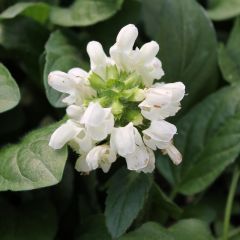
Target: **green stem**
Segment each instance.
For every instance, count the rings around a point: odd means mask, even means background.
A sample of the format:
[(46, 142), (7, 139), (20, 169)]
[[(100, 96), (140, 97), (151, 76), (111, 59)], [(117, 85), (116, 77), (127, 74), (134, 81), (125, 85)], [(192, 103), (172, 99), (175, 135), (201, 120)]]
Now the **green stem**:
[(222, 240), (228, 240), (228, 234), (230, 222), (231, 214), (232, 210), (232, 206), (238, 182), (240, 176), (240, 172), (238, 168), (238, 166), (236, 166), (233, 172), (230, 188), (228, 195), (225, 211), (224, 221), (223, 232), (223, 236)]

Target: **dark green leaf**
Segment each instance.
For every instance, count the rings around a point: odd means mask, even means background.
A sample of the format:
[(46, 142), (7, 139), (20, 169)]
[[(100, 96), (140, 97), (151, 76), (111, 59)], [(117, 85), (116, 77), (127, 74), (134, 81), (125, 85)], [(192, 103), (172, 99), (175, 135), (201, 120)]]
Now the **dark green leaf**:
[(165, 77), (160, 81), (171, 82), (181, 81), (185, 83), (188, 96), (185, 97), (183, 103), (183, 109), (184, 111), (210, 92), (215, 89), (217, 77), (217, 71), (216, 36), (211, 21), (207, 18), (206, 14), (196, 1), (190, 0), (185, 0), (181, 1), (177, 0), (154, 0), (150, 1), (143, 1), (143, 10), (145, 27), (148, 35), (159, 43), (160, 47), (159, 57), (163, 64), (163, 68), (165, 72)]
[(91, 25), (104, 20), (110, 17), (116, 13), (121, 7), (123, 0), (77, 0), (68, 8), (53, 7), (51, 13), (50, 18), (53, 23), (62, 26), (86, 26)]
[(209, 5), (208, 14), (212, 20), (219, 21), (228, 19), (236, 16), (240, 14), (240, 4), (239, 0), (211, 0)]
[(0, 14), (0, 19), (11, 19), (21, 14), (32, 18), (35, 20), (40, 22), (43, 23), (47, 20), (49, 13), (50, 8), (49, 7), (47, 4), (39, 2), (40, 3), (34, 2), (19, 2), (14, 5), (10, 6), (10, 7)]
[[(236, 159), (240, 151), (240, 101), (239, 97), (240, 93), (240, 87), (226, 87), (206, 99), (192, 110), (177, 123), (178, 130), (178, 134), (176, 138), (176, 143), (183, 155), (183, 161), (181, 165), (177, 167), (175, 166), (172, 167), (172, 173), (175, 179), (175, 188), (182, 193), (187, 195), (196, 193), (206, 188), (222, 173), (224, 169)], [(162, 161), (159, 161), (158, 166), (160, 171), (164, 172), (164, 168), (159, 165)]]
[(34, 189), (49, 186), (56, 184), (61, 180), (67, 156), (67, 147), (57, 151), (48, 146), (49, 139), (54, 130), (58, 127), (59, 124), (55, 124), (32, 132), (25, 137), (23, 139), (19, 144), (10, 145), (0, 149), (0, 191), (9, 190), (16, 191)]
[(99, 214), (100, 215), (94, 215), (90, 217), (88, 217), (80, 227), (81, 232), (79, 233), (75, 239), (76, 240), (93, 240), (97, 239), (102, 240), (110, 240), (112, 239), (110, 235), (107, 230), (107, 228), (105, 224), (105, 220), (104, 216)]
[(8, 110), (11, 109), (17, 105), (20, 99), (20, 92), (18, 87), (15, 81), (8, 70), (7, 69), (4, 65), (0, 64), (0, 113)]
[(107, 226), (109, 231), (113, 237), (118, 237), (122, 235), (127, 229), (133, 221), (137, 216), (139, 212), (143, 207), (145, 200), (148, 196), (148, 193), (150, 189), (152, 184), (152, 180), (151, 175), (136, 173), (121, 169), (114, 176), (111, 180), (107, 198), (106, 203), (106, 208), (105, 213)]
[(151, 197), (152, 205), (152, 212), (158, 214), (158, 210), (159, 208), (159, 212), (163, 211), (168, 213), (169, 214), (174, 217), (179, 217), (182, 212), (182, 209), (176, 205), (173, 201), (171, 201), (159, 187), (156, 183), (152, 187), (152, 193)]
[(48, 74), (52, 71), (59, 70), (63, 71), (67, 71), (71, 68), (78, 67), (81, 63), (80, 55), (78, 51), (61, 32), (57, 31), (52, 33), (47, 43), (45, 48), (46, 56), (46, 60), (44, 68), (44, 83), (47, 97), (49, 101), (53, 106), (58, 107), (62, 107), (66, 106), (62, 103), (63, 94), (55, 90), (48, 85)]
[(168, 233), (167, 229), (165, 229), (158, 224), (154, 222), (148, 222), (144, 224), (141, 227), (136, 230), (129, 233), (121, 237), (119, 240), (174, 240), (176, 239), (172, 237), (171, 234)]
[(195, 219), (188, 219), (186, 220), (182, 220), (177, 223), (169, 229), (169, 231), (174, 237), (174, 239), (179, 240), (213, 240), (213, 238), (210, 232), (210, 231), (205, 223), (199, 220)]
[(232, 31), (227, 44), (225, 48), (222, 44), (219, 48), (218, 55), (218, 59), (221, 70), (225, 80), (233, 84), (239, 84), (240, 82), (240, 51), (239, 47), (240, 39), (240, 18), (238, 18), (235, 23), (234, 27)]
[(0, 43), (6, 51), (6, 54), (3, 56), (7, 59), (15, 60), (14, 64), (19, 64), (20, 66), (27, 75), (39, 85), (43, 85), (40, 77), (39, 62), (39, 57), (42, 53), (44, 49), (44, 45), (48, 37), (48, 32), (46, 28), (42, 25), (25, 17), (18, 17), (15, 19), (8, 20), (6, 21), (0, 22)]

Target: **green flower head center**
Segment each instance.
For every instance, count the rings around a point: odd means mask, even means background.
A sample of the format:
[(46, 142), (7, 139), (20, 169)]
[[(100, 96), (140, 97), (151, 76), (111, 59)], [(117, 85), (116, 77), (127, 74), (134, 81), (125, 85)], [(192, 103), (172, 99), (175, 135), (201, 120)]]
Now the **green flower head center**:
[(90, 85), (96, 92), (96, 97), (86, 100), (84, 104), (87, 106), (90, 101), (96, 101), (100, 103), (102, 107), (111, 107), (115, 120), (115, 124), (119, 126), (123, 126), (131, 121), (135, 125), (141, 125), (143, 120), (140, 110), (138, 106), (144, 97), (144, 87), (142, 79), (139, 75), (135, 72), (128, 73), (124, 71), (119, 71), (115, 65), (106, 67), (106, 79), (102, 79), (100, 76), (93, 72), (88, 78)]

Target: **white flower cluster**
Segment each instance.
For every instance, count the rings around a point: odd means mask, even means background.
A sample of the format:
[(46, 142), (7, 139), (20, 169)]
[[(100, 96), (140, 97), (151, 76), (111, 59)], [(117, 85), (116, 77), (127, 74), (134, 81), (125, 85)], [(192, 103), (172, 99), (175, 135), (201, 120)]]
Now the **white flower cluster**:
[(56, 71), (49, 73), (49, 85), (58, 91), (63, 92), (65, 97), (62, 101), (68, 105), (66, 111), (69, 119), (56, 130), (51, 137), (49, 144), (53, 149), (61, 149), (67, 142), (80, 156), (76, 163), (76, 169), (81, 172), (87, 173), (100, 167), (104, 172), (108, 172), (113, 162), (120, 156), (126, 159), (127, 169), (139, 172), (152, 172), (155, 167), (155, 158), (153, 150), (161, 149), (165, 153), (167, 153), (175, 164), (179, 164), (182, 160), (181, 155), (173, 144), (172, 140), (177, 131), (174, 125), (164, 120), (170, 116), (174, 116), (180, 108), (180, 103), (185, 93), (185, 87), (183, 83), (179, 82), (166, 84), (158, 83), (153, 84), (154, 80), (159, 79), (164, 75), (161, 62), (156, 56), (159, 50), (159, 45), (153, 41), (145, 44), (140, 48), (132, 49), (139, 32), (134, 25), (130, 24), (121, 29), (117, 37), (116, 42), (110, 49), (110, 57), (107, 57), (100, 43), (93, 41), (88, 44), (87, 51), (90, 58), (91, 70), (87, 72), (79, 68), (72, 69), (67, 73)]

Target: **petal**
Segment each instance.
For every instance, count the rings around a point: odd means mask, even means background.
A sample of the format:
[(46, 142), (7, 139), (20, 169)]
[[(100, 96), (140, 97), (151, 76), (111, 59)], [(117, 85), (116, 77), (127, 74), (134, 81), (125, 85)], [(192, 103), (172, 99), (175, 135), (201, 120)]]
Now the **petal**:
[(81, 130), (75, 138), (70, 142), (70, 146), (73, 146), (74, 150), (75, 148), (77, 152), (86, 152), (90, 151), (93, 147), (94, 146), (94, 142), (86, 130), (87, 129), (82, 128)]
[(97, 146), (92, 149), (91, 150), (87, 155), (86, 157), (86, 161), (90, 169), (93, 170), (97, 169), (99, 165), (99, 163), (102, 157), (104, 149), (103, 150), (101, 146)]
[(159, 50), (159, 46), (157, 42), (153, 41), (150, 42), (145, 44), (141, 47), (140, 52), (140, 61), (145, 62), (145, 63), (153, 60), (154, 58), (157, 54)]
[(142, 138), (138, 130), (136, 130), (138, 129), (134, 127), (135, 144), (139, 146), (145, 145), (143, 143), (143, 142)]
[(160, 79), (163, 75), (164, 77), (164, 72), (162, 68), (162, 64), (160, 60), (158, 58), (154, 58), (152, 62), (150, 63), (151, 69), (151, 76), (155, 79)]
[(134, 152), (135, 150), (136, 145), (135, 142), (135, 138), (133, 125), (131, 122), (126, 126), (124, 127), (114, 128), (111, 134), (110, 142), (111, 148), (113, 148), (119, 155), (124, 157), (125, 156)]
[(61, 71), (52, 71), (48, 76), (48, 82), (51, 87), (60, 92), (67, 93), (69, 93), (74, 90), (75, 86), (75, 82), (68, 76), (68, 74)]
[(80, 68), (73, 68), (69, 70), (68, 73), (69, 74), (75, 77), (86, 78), (88, 77), (88, 73), (84, 70)]
[(155, 168), (155, 157), (154, 152), (150, 149), (148, 147), (147, 151), (149, 155), (149, 159), (148, 163), (146, 167), (139, 170), (139, 172), (150, 173), (152, 173)]
[(155, 150), (157, 149), (156, 143), (157, 142), (145, 135), (143, 137), (143, 140), (147, 147), (148, 146), (150, 149)]
[(88, 165), (86, 161), (86, 155), (81, 155), (77, 160), (75, 165), (75, 169), (80, 172), (85, 172), (87, 173), (91, 171), (91, 170)]
[(102, 126), (94, 127), (89, 126), (88, 125), (87, 130), (92, 139), (96, 141), (100, 141), (104, 140), (107, 136), (108, 134), (108, 130), (107, 132), (106, 126)]
[(127, 164), (127, 168), (130, 170), (136, 170), (136, 171), (146, 167), (148, 163), (149, 159), (149, 155), (148, 154), (145, 146), (140, 146), (142, 147), (136, 147), (136, 148), (135, 152), (132, 153), (126, 156), (125, 156)]
[(83, 115), (81, 122), (81, 123), (85, 124), (89, 126), (96, 127), (102, 124), (105, 119), (111, 114), (111, 109), (109, 108), (102, 108), (100, 104), (98, 102), (94, 103), (95, 102), (90, 102), (89, 106), (88, 107)]
[(129, 24), (122, 28), (118, 34), (116, 41), (118, 46), (122, 49), (125, 50), (131, 50), (133, 47), (136, 39), (138, 35), (138, 29), (133, 24)]
[(77, 103), (76, 98), (75, 92), (72, 92), (70, 95), (62, 99), (62, 102), (68, 105), (74, 104)]
[(107, 56), (106, 55), (101, 44), (102, 43), (100, 43), (96, 41), (92, 41), (88, 43), (87, 48), (87, 52), (90, 58), (91, 64), (98, 65), (103, 65), (101, 64), (106, 63)]
[(49, 146), (55, 149), (61, 149), (65, 144), (71, 140), (78, 134), (81, 129), (76, 127), (75, 125), (70, 122), (70, 120), (68, 121), (55, 130), (51, 137), (49, 142)]
[(150, 127), (142, 132), (154, 140), (158, 141), (169, 142), (177, 132), (177, 130), (176, 126), (163, 120), (155, 121), (156, 120), (152, 121)]
[(71, 105), (67, 107), (66, 112), (69, 117), (77, 121), (81, 121), (80, 120), (84, 112), (84, 108), (80, 106), (75, 105)]
[(166, 149), (166, 151), (173, 163), (177, 165), (181, 163), (182, 161), (182, 156), (181, 154), (176, 147), (172, 144), (170, 144)]
[(162, 113), (161, 109), (152, 107), (153, 108), (151, 108), (148, 110), (141, 110), (141, 114), (147, 119), (152, 120), (150, 121), (157, 120), (161, 120), (165, 118), (166, 118), (166, 116), (162, 114)]
[(169, 83), (162, 86), (162, 88), (171, 90), (172, 94), (172, 101), (177, 102), (181, 101), (183, 98), (185, 94), (185, 85), (181, 82), (176, 82), (174, 83)]
[(115, 153), (114, 149), (112, 149), (109, 145), (109, 150), (108, 161), (111, 163), (115, 162), (117, 158), (116, 151)]

